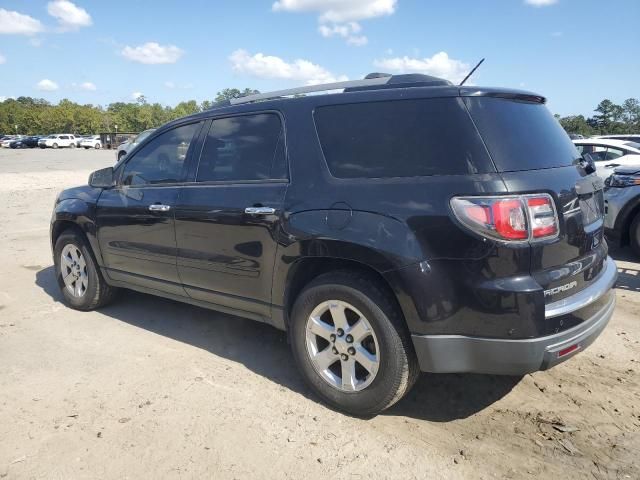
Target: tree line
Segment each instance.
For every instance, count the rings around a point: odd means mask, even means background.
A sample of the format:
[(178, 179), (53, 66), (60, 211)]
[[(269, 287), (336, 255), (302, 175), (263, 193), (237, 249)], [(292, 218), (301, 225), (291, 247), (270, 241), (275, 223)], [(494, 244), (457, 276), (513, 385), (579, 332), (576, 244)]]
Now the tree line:
[[(114, 102), (105, 107), (88, 104), (82, 105), (65, 99), (54, 105), (43, 99), (22, 96), (15, 99), (8, 99), (0, 103), (0, 134), (46, 134), (64, 132), (79, 134), (92, 134), (102, 132), (113, 132), (116, 128), (120, 132), (138, 132), (150, 128), (157, 127), (171, 120), (212, 108), (218, 102), (260, 92), (247, 88), (243, 90), (230, 88), (220, 91), (212, 101), (208, 100), (199, 103), (193, 100), (178, 103), (175, 107), (165, 106), (158, 103), (148, 103), (144, 96), (138, 97), (135, 102)], [(640, 101), (635, 98), (629, 98), (619, 105), (607, 99), (601, 101), (594, 110), (595, 114), (588, 118), (582, 115), (556, 117), (566, 132), (588, 136), (602, 134), (640, 133)]]
[(605, 99), (600, 102), (594, 110), (595, 114), (587, 118), (582, 115), (578, 115), (561, 117), (557, 114), (556, 117), (564, 129), (569, 133), (580, 134), (586, 137), (593, 135), (640, 133), (640, 101), (635, 98), (629, 98), (620, 105), (616, 104), (609, 99)]
[(47, 134), (56, 133), (93, 134), (101, 132), (112, 132), (116, 130), (116, 124), (118, 132), (139, 132), (146, 129), (157, 127), (171, 120), (210, 109), (218, 102), (260, 92), (247, 88), (243, 90), (233, 89), (225, 89), (219, 92), (213, 100), (206, 100), (200, 103), (193, 100), (178, 103), (175, 107), (165, 106), (158, 103), (149, 103), (144, 96), (139, 97), (133, 102), (114, 102), (105, 107), (88, 104), (83, 105), (64, 99), (55, 105), (43, 99), (22, 96), (15, 99), (8, 99), (0, 103), (0, 134)]

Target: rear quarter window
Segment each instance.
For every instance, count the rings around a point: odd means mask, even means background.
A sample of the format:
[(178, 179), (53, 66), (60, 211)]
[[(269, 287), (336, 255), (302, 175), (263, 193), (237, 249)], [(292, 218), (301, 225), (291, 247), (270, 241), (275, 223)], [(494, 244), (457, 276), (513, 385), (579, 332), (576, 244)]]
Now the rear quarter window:
[(569, 137), (544, 104), (494, 97), (466, 97), (465, 101), (471, 115), (486, 144), (498, 171), (519, 171), (559, 167), (571, 165), (580, 155)]
[(495, 171), (478, 134), (460, 98), (434, 98), (426, 99), (389, 101), (323, 106), (315, 109), (314, 116), (319, 139), (331, 175), (338, 178), (373, 178), (471, 174)]

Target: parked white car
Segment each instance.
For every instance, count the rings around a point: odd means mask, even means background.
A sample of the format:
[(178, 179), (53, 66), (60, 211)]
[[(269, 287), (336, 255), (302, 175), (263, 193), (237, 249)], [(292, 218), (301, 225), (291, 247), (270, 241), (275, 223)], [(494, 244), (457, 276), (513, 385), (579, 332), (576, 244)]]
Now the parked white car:
[(118, 146), (116, 156), (117, 154), (117, 160), (119, 161), (135, 147), (139, 143), (149, 136), (149, 135), (155, 131), (155, 129), (149, 129), (142, 132), (135, 137), (131, 140), (123, 143)]
[(13, 135), (15, 136), (8, 136), (4, 138), (5, 139), (0, 142), (0, 146), (4, 148), (9, 148), (11, 142), (18, 139), (22, 137), (23, 136), (18, 135), (18, 136)]
[(76, 146), (76, 139), (74, 135), (70, 134), (53, 134), (39, 140), (38, 145), (41, 148), (60, 148), (64, 147), (75, 148)]
[(588, 157), (594, 161), (597, 175), (604, 179), (610, 176), (616, 167), (623, 166), (630, 166), (640, 164), (640, 143), (625, 140), (598, 138), (572, 140), (576, 147), (583, 157)]
[(88, 136), (83, 138), (80, 142), (80, 146), (86, 149), (92, 148), (97, 149), (98, 149), (102, 148), (102, 144), (101, 139), (99, 135), (91, 135), (93, 136)]

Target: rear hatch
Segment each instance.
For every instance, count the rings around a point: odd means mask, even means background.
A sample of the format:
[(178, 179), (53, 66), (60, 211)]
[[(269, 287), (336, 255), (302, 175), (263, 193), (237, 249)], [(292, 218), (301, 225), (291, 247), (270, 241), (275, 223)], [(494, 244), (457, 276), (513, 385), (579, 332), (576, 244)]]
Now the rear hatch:
[(543, 98), (532, 95), (504, 94), (493, 92), (475, 96), (470, 90), (465, 103), (490, 153), (496, 168), (500, 173), (509, 192), (521, 194), (534, 193), (549, 193), (553, 199), (559, 219), (559, 235), (554, 238), (531, 242), (531, 274), (544, 290), (545, 305), (575, 294), (592, 284), (602, 270), (607, 257), (607, 247), (604, 239), (603, 214), (604, 210), (603, 181), (593, 173), (589, 173), (589, 165), (585, 163), (565, 132), (546, 107)]

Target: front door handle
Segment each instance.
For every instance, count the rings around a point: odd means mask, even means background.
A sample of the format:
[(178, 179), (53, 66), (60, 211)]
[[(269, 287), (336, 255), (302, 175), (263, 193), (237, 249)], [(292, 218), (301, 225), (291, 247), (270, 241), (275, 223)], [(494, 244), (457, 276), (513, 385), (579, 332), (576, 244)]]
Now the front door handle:
[(172, 208), (168, 205), (160, 204), (153, 204), (148, 207), (149, 212), (150, 211), (159, 212), (166, 212), (170, 210)]
[(266, 215), (273, 214), (277, 211), (276, 210), (275, 208), (267, 207), (249, 207), (245, 208), (245, 214), (258, 215)]

